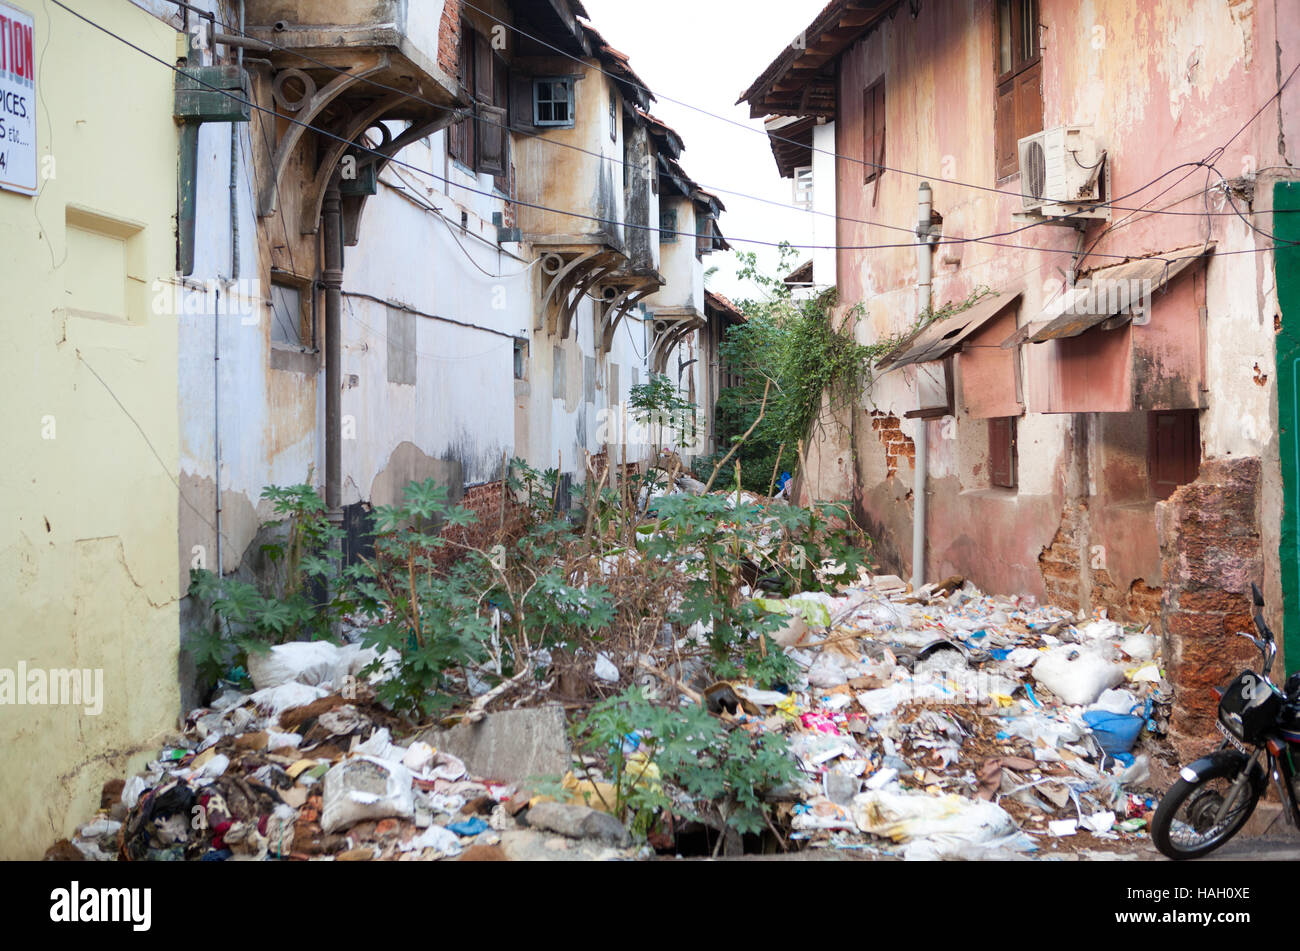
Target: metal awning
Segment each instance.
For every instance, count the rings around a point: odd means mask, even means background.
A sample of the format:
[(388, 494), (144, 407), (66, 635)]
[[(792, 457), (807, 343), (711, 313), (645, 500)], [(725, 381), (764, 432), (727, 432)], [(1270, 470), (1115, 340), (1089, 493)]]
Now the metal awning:
[(1111, 321), (1104, 329), (1114, 329), (1130, 321), (1142, 307), (1150, 304), (1150, 295), (1162, 289), (1180, 274), (1213, 252), (1215, 245), (1211, 242), (1202, 253), (1185, 254), (1200, 247), (1178, 249), (1160, 257), (1150, 257), (1092, 271), (1086, 280), (1069, 289), (1050, 304), (1032, 323), (1047, 324), (1027, 339), (1032, 343), (1077, 336), (1106, 321)]
[(969, 309), (946, 319), (931, 324), (904, 341), (877, 363), (877, 369), (892, 369), (913, 364), (942, 360), (960, 349), (965, 340), (1020, 299), (1021, 290), (1008, 293), (1004, 292), (981, 301)]

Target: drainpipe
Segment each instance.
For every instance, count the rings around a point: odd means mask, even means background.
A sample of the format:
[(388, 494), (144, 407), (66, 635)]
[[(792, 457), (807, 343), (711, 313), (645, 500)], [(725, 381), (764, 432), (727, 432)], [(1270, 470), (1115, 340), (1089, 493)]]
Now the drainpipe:
[(325, 250), (324, 260), (326, 363), (325, 383), (326, 443), (326, 503), (331, 521), (341, 522), (341, 291), (343, 279), (343, 251), (340, 190), (335, 176), (325, 194), (322, 219)]
[[(925, 565), (927, 498), (928, 446), (928, 420), (918, 419), (919, 426), (914, 439), (915, 451), (913, 532), (912, 583), (914, 590), (925, 584)], [(930, 231), (932, 212), (932, 191), (928, 182), (922, 182), (918, 191), (917, 259), (918, 265), (917, 300), (918, 318), (932, 307), (932, 239)]]
[[(221, 449), (220, 432), (220, 382), (219, 377), (221, 312), (219, 306), (214, 320), (214, 452), (215, 517), (217, 578), (223, 577), (224, 569), (222, 527)], [(240, 273), (238, 212), (238, 185), (239, 125), (231, 122), (231, 131), (229, 193), (231, 250), (231, 278), (232, 284), (238, 280)], [(245, 25), (245, 0), (239, 0), (239, 28), (242, 36)], [(242, 69), (243, 51), (242, 47), (237, 50), (237, 63)], [(242, 301), (248, 298), (235, 287), (234, 294), (237, 299)]]

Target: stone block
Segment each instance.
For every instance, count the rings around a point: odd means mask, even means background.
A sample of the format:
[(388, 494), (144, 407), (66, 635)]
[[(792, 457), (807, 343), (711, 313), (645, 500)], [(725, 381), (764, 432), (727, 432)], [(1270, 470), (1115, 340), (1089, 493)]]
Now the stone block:
[(563, 707), (554, 704), (541, 707), (491, 713), (476, 724), (460, 724), (450, 729), (430, 729), (419, 738), (439, 750), (448, 752), (464, 761), (470, 774), (478, 778), (514, 783), (538, 776), (563, 776), (571, 767), (572, 754), (567, 734)]

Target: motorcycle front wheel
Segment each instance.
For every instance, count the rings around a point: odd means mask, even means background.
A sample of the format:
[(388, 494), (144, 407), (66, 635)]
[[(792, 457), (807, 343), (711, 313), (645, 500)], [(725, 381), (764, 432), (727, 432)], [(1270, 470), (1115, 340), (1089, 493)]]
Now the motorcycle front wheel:
[(1155, 845), (1162, 854), (1174, 860), (1198, 858), (1222, 846), (1238, 832), (1253, 813), (1262, 791), (1249, 781), (1232, 809), (1219, 819), (1218, 814), (1242, 768), (1250, 768), (1239, 762), (1213, 766), (1202, 772), (1195, 782), (1181, 779), (1170, 788), (1153, 815), (1150, 831)]

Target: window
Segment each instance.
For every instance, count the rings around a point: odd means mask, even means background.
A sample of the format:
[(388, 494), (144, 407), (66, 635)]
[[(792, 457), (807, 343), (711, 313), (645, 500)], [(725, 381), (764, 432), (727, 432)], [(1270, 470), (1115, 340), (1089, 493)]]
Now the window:
[(284, 280), (273, 280), (271, 288), (272, 321), (271, 330), (271, 343), (300, 348), (311, 345), (311, 333), (304, 335), (304, 325), (310, 328), (310, 320), (306, 318), (304, 303), (303, 286)]
[(527, 349), (528, 345), (526, 341), (516, 339), (514, 342), (513, 352), (514, 380), (527, 380)]
[(1039, 38), (1038, 0), (995, 0), (995, 63), (996, 85), (995, 124), (996, 171), (999, 181), (1018, 173), (1018, 140), (1043, 129), (1042, 66)]
[(1199, 414), (1197, 410), (1152, 412), (1149, 419), (1148, 470), (1152, 497), (1166, 500), (1180, 486), (1194, 481), (1198, 473), (1200, 459)]
[[(467, 118), (449, 127), (448, 133), (448, 146), (451, 157), (472, 170), (474, 162), (474, 140), (475, 124), (472, 118)], [(473, 64), (475, 49), (474, 39), (475, 33), (467, 20), (461, 20), (458, 60), (458, 77), (459, 85), (462, 90), (469, 91), (474, 77)]]
[(467, 21), (462, 21), (460, 44), (458, 77), (462, 89), (473, 97), (472, 114), (449, 128), (449, 152), (452, 158), (472, 171), (492, 174), (499, 189), (508, 191), (509, 145), (507, 101), (509, 94), (509, 74), (506, 62), (494, 52), (485, 36), (473, 30)]
[(989, 419), (989, 450), (990, 484), (996, 487), (1016, 488), (1018, 480), (1017, 417), (1002, 417)]
[(574, 127), (574, 86), (572, 78), (547, 78), (534, 80), (534, 125), (548, 127)]
[(813, 206), (813, 171), (811, 166), (805, 166), (794, 169), (793, 182), (793, 205), (810, 210)]
[(609, 112), (609, 126), (611, 141), (617, 141), (618, 133), (618, 120), (620, 111), (618, 100), (618, 96), (615, 90), (610, 89)]
[(874, 181), (882, 174), (885, 160), (885, 90), (883, 78), (864, 91), (863, 110), (864, 148), (863, 152), (864, 164), (864, 184)]
[(660, 211), (660, 243), (676, 243), (678, 239), (678, 218), (676, 209), (666, 209)]

